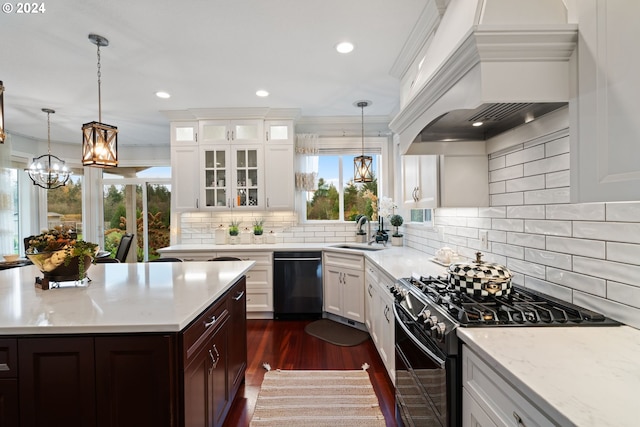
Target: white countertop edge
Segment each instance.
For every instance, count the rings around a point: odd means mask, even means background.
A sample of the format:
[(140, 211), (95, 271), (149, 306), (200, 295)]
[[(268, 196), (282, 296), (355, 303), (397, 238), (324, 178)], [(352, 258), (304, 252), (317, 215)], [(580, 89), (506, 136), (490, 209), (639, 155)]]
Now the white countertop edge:
[(531, 404), (539, 409), (557, 424), (564, 426), (631, 427), (639, 424), (635, 409), (640, 383), (640, 365), (637, 361), (640, 350), (640, 331), (628, 325), (614, 326), (531, 328), (458, 328), (458, 336), (504, 379), (521, 392)]

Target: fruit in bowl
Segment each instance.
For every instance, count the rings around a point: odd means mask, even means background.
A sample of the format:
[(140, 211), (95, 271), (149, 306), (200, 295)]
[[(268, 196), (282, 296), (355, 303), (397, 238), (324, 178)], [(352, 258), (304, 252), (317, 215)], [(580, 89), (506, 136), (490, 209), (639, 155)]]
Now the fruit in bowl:
[(19, 255), (17, 254), (7, 254), (3, 255), (3, 257), (6, 262), (15, 262), (19, 259)]

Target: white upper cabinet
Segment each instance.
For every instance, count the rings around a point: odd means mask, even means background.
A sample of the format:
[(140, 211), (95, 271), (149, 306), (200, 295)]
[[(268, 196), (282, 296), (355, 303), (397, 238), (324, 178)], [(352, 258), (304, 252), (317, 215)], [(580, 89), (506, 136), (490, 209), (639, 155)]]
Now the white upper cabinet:
[(404, 206), (411, 209), (419, 209), (445, 207), (473, 207), (489, 205), (488, 171), (488, 157), (484, 155), (464, 155), (454, 156), (432, 155), (402, 155), (403, 198)]
[(423, 208), (434, 208), (438, 207), (438, 156), (432, 155), (417, 156), (410, 155), (402, 157), (403, 195), (404, 206), (412, 209)]
[(202, 120), (200, 124), (201, 143), (207, 144), (214, 143), (240, 143), (244, 144), (249, 143), (262, 143), (263, 124), (263, 120)]
[(293, 120), (286, 120), (284, 121), (265, 121), (265, 172), (266, 206), (267, 210), (294, 210), (294, 147), (293, 124)]
[(199, 206), (199, 180), (198, 169), (192, 166), (199, 164), (198, 137), (198, 122), (177, 122), (171, 124), (171, 156), (172, 178), (172, 210), (180, 211), (197, 209)]
[(576, 3), (580, 34), (577, 59), (577, 101), (570, 104), (571, 165), (571, 202), (622, 201), (640, 200), (640, 123), (636, 117), (640, 111), (640, 84), (638, 78), (640, 71), (640, 56), (630, 53), (637, 51), (637, 42), (640, 38), (640, 27), (632, 17), (640, 15), (640, 1), (608, 1), (582, 0)]

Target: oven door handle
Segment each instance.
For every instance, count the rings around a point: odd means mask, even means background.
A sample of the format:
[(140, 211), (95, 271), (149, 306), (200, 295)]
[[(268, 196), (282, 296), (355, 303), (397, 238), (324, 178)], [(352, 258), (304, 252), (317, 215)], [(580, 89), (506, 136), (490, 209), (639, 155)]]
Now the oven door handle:
[(394, 316), (398, 325), (403, 329), (407, 336), (414, 344), (420, 348), (420, 350), (430, 357), (441, 369), (445, 369), (445, 360), (439, 357), (430, 350), (415, 337), (408, 329), (400, 319), (397, 310), (396, 303), (393, 307), (394, 312)]

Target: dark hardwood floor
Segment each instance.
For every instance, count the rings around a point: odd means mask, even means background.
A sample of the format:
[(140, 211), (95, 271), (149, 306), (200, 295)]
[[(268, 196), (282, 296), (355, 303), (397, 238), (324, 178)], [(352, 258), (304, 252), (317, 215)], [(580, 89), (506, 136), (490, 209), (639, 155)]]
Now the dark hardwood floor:
[(225, 427), (247, 427), (250, 421), (265, 372), (263, 363), (269, 363), (272, 369), (301, 370), (347, 370), (360, 369), (365, 362), (370, 365), (368, 371), (388, 427), (395, 427), (394, 412), (394, 389), (371, 338), (359, 345), (350, 347), (337, 346), (306, 334), (303, 328), (311, 321), (257, 320), (247, 320), (248, 362), (244, 384), (241, 388), (224, 424)]

